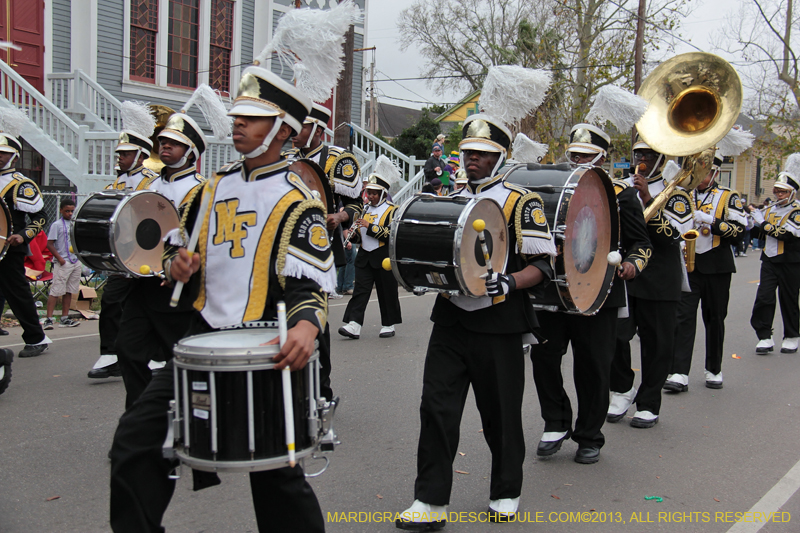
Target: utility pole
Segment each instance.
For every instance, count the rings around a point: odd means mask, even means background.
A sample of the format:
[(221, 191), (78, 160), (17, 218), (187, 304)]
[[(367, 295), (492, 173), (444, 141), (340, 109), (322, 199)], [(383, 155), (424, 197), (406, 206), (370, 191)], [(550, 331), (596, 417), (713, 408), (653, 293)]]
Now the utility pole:
[[(643, 59), (643, 47), (644, 31), (646, 8), (646, 0), (639, 0), (635, 46), (635, 57), (634, 92), (638, 93), (642, 81)], [(636, 137), (636, 127), (634, 126), (631, 135), (631, 139), (632, 145)]]
[(344, 51), (344, 67), (336, 89), (334, 131), (334, 145), (344, 147), (350, 148), (350, 128), (338, 127), (344, 123), (350, 124), (351, 120), (353, 65), (354, 43), (354, 27), (352, 24), (345, 36), (345, 41), (343, 45)]
[(375, 58), (375, 51), (373, 47), (372, 61), (370, 68), (370, 133), (374, 135), (379, 128), (377, 127), (378, 123), (378, 118), (376, 112), (376, 102), (374, 80)]

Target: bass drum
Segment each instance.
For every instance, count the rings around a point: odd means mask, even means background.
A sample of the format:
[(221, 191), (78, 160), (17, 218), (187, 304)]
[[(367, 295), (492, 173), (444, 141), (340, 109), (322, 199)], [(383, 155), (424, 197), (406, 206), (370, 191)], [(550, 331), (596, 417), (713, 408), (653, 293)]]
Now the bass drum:
[(608, 263), (607, 256), (610, 251), (618, 250), (620, 237), (619, 211), (612, 182), (603, 169), (596, 167), (572, 169), (569, 164), (547, 165), (531, 163), (515, 166), (506, 172), (506, 181), (520, 185), (542, 197), (546, 218), (555, 237), (558, 254), (553, 263), (556, 279), (543, 290), (531, 291), (534, 306), (543, 309), (585, 315), (595, 314), (601, 307), (610, 292), (615, 276), (615, 267)]
[(95, 193), (86, 200), (75, 213), (71, 236), (72, 248), (83, 264), (95, 270), (111, 271), (140, 276), (153, 276), (142, 274), (142, 267), (146, 265), (154, 272), (161, 272), (164, 245), (163, 240), (169, 231), (179, 227), (180, 219), (172, 201), (159, 193), (147, 190), (132, 192), (107, 190)]
[(9, 247), (8, 240), (13, 231), (13, 225), (9, 209), (4, 200), (0, 197), (0, 260), (2, 260), (6, 253)]
[(479, 277), (487, 271), (481, 246), (472, 224), (476, 219), (482, 219), (486, 225), (485, 234), (493, 269), (498, 272), (505, 272), (508, 256), (508, 240), (507, 227), (502, 209), (496, 201), (486, 198), (439, 197), (425, 194), (409, 198), (398, 210), (392, 224), (389, 245), (389, 256), (393, 273), (399, 284), (410, 292), (421, 293), (430, 291), (464, 295), (477, 298), (485, 294), (485, 281)]

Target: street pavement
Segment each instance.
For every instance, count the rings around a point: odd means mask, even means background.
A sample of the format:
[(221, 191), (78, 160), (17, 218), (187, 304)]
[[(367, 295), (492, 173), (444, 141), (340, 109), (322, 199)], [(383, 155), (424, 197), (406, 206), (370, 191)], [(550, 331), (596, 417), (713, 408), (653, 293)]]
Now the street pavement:
[[(798, 423), (800, 354), (755, 356), (756, 338), (748, 322), (758, 280), (759, 253), (752, 252), (738, 260), (731, 293), (723, 367), (724, 389), (704, 388), (703, 324), (699, 324), (689, 392), (664, 397), (659, 425), (651, 429), (631, 429), (628, 419), (603, 426), (607, 441), (597, 465), (579, 465), (572, 460), (578, 445), (569, 441), (552, 458), (538, 459), (534, 453), (543, 427), (529, 365), (523, 410), (527, 451), (519, 517), (525, 523), (485, 524), (489, 490), (490, 456), (471, 394), (463, 418), (450, 507), (451, 521), (445, 532), (521, 531), (554, 532), (791, 532), (800, 531), (800, 427)], [(0, 398), (0, 533), (108, 531), (109, 469), (107, 454), (125, 400), (122, 379), (90, 380), (86, 375), (98, 356), (97, 321), (81, 321), (81, 327), (49, 331), (54, 343), (41, 357), (14, 360), (11, 386)], [(400, 291), (404, 321), (394, 338), (380, 340), (378, 304), (372, 300), (360, 340), (348, 340), (336, 334), (348, 299), (331, 301), (330, 320), (333, 332), (333, 388), (343, 401), (335, 421), (341, 444), (332, 455), (329, 470), (312, 481), (331, 532), (394, 532), (393, 515), (413, 502), (423, 362), (431, 325), (428, 318), (434, 295), (418, 297)], [(190, 472), (185, 467), (163, 525), (171, 532), (240, 532), (257, 531), (246, 473), (222, 473), (223, 485), (192, 493)], [(0, 338), (0, 346), (21, 350), (20, 328), (12, 328), (10, 336)], [(571, 378), (572, 362), (570, 354), (564, 358), (563, 371), (575, 407)], [(775, 319), (776, 343), (779, 348), (782, 329), (779, 311)], [(763, 522), (763, 514), (773, 512), (785, 522)], [(315, 471), (318, 463), (307, 463), (307, 471)], [(634, 346), (634, 364), (638, 365), (638, 346)]]

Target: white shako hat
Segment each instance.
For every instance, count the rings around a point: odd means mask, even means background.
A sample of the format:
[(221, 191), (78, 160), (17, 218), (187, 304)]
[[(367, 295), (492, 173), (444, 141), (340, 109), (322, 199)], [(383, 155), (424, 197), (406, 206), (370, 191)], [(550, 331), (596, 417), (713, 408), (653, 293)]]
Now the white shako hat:
[(24, 126), (29, 120), (28, 116), (22, 111), (15, 107), (6, 108), (0, 109), (0, 151), (12, 153), (19, 155), (22, 150), (22, 146), (19, 137)]
[[(630, 130), (646, 111), (649, 104), (646, 100), (620, 87), (613, 85), (607, 85), (600, 88), (595, 95), (593, 103), (586, 117), (585, 123), (575, 125), (572, 129), (570, 136), (570, 142), (567, 152), (607, 155), (610, 144), (610, 137), (600, 126), (610, 121), (618, 131), (622, 132)], [(640, 147), (633, 146), (632, 150), (651, 148), (643, 143)]]
[(598, 127), (587, 123), (575, 124), (570, 132), (570, 141), (566, 151), (569, 153), (600, 154), (607, 157), (607, 152), (610, 145), (610, 136)]
[(783, 171), (780, 172), (774, 183), (774, 187), (793, 191), (797, 191), (800, 187), (800, 153), (794, 153), (789, 156)]
[(240, 80), (237, 96), (228, 114), (232, 116), (278, 117), (293, 129), (295, 134), (300, 132), (302, 125), (312, 108), (312, 101), (296, 87), (285, 81), (272, 72), (257, 66), (251, 66), (246, 68)]
[(389, 158), (384, 155), (380, 155), (376, 161), (374, 169), (370, 174), (366, 181), (368, 182), (364, 188), (383, 191), (388, 193), (393, 186), (402, 180), (400, 171), (394, 163)]
[(331, 116), (331, 111), (327, 108), (320, 104), (313, 102), (311, 111), (305, 119), (303, 124), (315, 124), (322, 127), (326, 127), (330, 120)]
[(125, 151), (135, 151), (139, 150), (147, 156), (149, 156), (153, 148), (153, 143), (150, 138), (152, 137), (155, 127), (156, 121), (149, 106), (144, 102), (126, 101), (121, 104), (122, 131), (119, 136), (119, 142), (115, 150), (116, 152)]
[(194, 120), (187, 113), (191, 106), (196, 104), (203, 114), (211, 127), (216, 137), (220, 140), (224, 139), (230, 132), (231, 125), (226, 110), (217, 93), (208, 84), (201, 84), (178, 113), (171, 114), (163, 130), (158, 134), (159, 138), (163, 137), (172, 139), (189, 147), (191, 153), (195, 154), (195, 162), (206, 149), (206, 141), (204, 132)]

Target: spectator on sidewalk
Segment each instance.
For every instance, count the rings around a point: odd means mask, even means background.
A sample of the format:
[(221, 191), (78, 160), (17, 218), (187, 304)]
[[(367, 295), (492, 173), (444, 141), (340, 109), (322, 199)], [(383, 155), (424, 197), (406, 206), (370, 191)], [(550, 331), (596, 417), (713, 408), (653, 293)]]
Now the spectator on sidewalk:
[(69, 311), (73, 292), (77, 293), (79, 289), (81, 273), (81, 265), (77, 256), (70, 251), (69, 236), (71, 222), (76, 205), (74, 200), (67, 198), (61, 201), (60, 206), (61, 217), (50, 225), (47, 241), (47, 247), (53, 258), (53, 282), (50, 289), (47, 305), (47, 316), (43, 324), (43, 329), (50, 330), (54, 328), (53, 316), (58, 298), (62, 297), (62, 313), (59, 327), (75, 327), (81, 324), (76, 320), (69, 318)]

